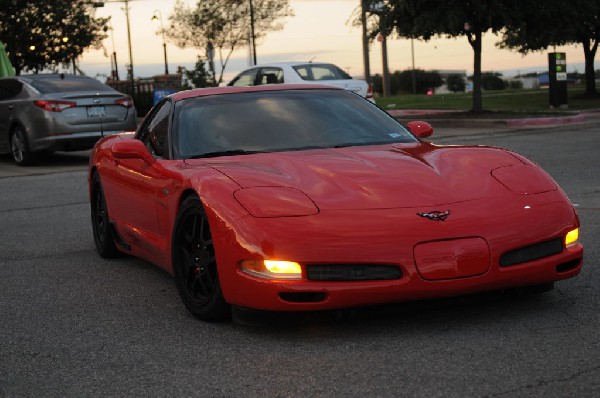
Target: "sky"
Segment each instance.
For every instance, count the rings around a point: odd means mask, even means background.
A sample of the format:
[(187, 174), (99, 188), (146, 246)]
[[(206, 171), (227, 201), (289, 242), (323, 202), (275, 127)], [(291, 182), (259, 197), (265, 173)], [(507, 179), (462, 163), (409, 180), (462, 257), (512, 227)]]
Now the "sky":
[[(364, 75), (362, 54), (361, 29), (350, 24), (353, 12), (360, 4), (360, 0), (289, 0), (295, 15), (284, 20), (284, 28), (280, 31), (270, 32), (262, 39), (257, 42), (257, 55), (258, 63), (282, 61), (307, 61), (330, 62), (336, 64), (353, 76), (360, 77)], [(438, 38), (425, 42), (415, 40), (412, 53), (410, 39), (388, 38), (388, 62), (390, 71), (411, 69), (413, 54), (416, 68), (427, 70), (451, 70), (473, 72), (473, 52), (465, 36), (456, 39)], [(168, 18), (174, 8), (175, 0), (129, 0), (129, 7), (133, 64), (135, 77), (147, 77), (164, 73), (164, 61), (160, 23), (150, 20), (157, 10), (162, 17), (163, 26), (168, 27)], [(107, 0), (103, 8), (96, 8), (96, 16), (111, 16), (112, 34), (103, 42), (104, 50), (88, 50), (80, 59), (80, 69), (88, 75), (100, 78), (110, 73), (110, 53), (116, 51), (120, 77), (125, 78), (125, 65), (130, 63), (129, 56), (124, 1)], [(523, 56), (516, 52), (499, 49), (495, 45), (499, 38), (489, 33), (484, 36), (482, 59), (482, 70), (499, 72), (506, 76), (513, 76), (519, 73), (547, 71), (547, 52), (538, 52)], [(167, 40), (167, 50), (169, 70), (173, 74), (179, 65), (192, 69), (200, 50), (192, 48), (181, 49)], [(250, 65), (248, 48), (244, 47), (234, 52), (225, 72), (223, 81), (227, 81)], [(568, 71), (584, 72), (584, 60), (583, 49), (579, 44), (551, 49), (567, 54)], [(376, 41), (370, 45), (371, 74), (381, 73), (382, 67), (381, 44)], [(197, 0), (184, 0), (193, 7)], [(600, 61), (596, 60), (596, 69), (600, 68)]]

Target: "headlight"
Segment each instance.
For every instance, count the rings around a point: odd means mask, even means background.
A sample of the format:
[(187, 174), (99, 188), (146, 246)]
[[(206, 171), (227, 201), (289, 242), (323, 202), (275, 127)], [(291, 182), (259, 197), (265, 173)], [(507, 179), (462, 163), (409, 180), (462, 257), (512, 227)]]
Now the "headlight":
[(578, 243), (578, 237), (579, 233), (578, 232), (578, 228), (572, 230), (567, 233), (564, 240), (565, 246), (568, 249), (575, 247)]
[(251, 187), (238, 190), (234, 194), (235, 199), (253, 216), (259, 218), (292, 217), (312, 215), (317, 214), (319, 211), (316, 205), (306, 194), (299, 190), (288, 187)]
[(295, 280), (301, 279), (302, 275), (302, 269), (299, 263), (291, 261), (273, 260), (245, 260), (240, 263), (240, 268), (245, 272), (251, 275), (263, 278), (272, 279)]

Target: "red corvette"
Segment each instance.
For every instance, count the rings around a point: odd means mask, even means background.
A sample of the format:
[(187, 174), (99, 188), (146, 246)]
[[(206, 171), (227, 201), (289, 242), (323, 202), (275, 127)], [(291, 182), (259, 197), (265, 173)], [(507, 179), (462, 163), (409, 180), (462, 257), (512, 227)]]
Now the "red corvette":
[(112, 257), (121, 252), (144, 258), (173, 274), (180, 295), (187, 308), (201, 320), (219, 320), (228, 316), (231, 305), (264, 310), (296, 311), (330, 309), (450, 296), (519, 287), (551, 288), (556, 281), (576, 276), (582, 268), (583, 249), (578, 240), (579, 221), (573, 206), (552, 178), (531, 161), (511, 151), (494, 147), (438, 146), (420, 140), (432, 134), (431, 126), (422, 122), (408, 123), (408, 130), (371, 103), (344, 90), (320, 86), (272, 85), (248, 88), (228, 87), (187, 91), (167, 97), (150, 112), (137, 132), (108, 136), (96, 144), (90, 160), (89, 185), (94, 241), (101, 257)]

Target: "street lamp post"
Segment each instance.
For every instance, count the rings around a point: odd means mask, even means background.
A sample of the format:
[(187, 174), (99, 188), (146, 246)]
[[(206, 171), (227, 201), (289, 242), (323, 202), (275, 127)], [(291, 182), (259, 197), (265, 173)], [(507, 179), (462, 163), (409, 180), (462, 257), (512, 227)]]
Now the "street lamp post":
[(150, 19), (154, 21), (159, 21), (160, 25), (160, 29), (162, 37), (163, 45), (164, 58), (165, 74), (169, 74), (168, 67), (167, 53), (165, 36), (165, 32), (163, 24), (162, 14), (160, 10), (156, 10), (155, 9), (153, 17)]
[(129, 58), (130, 62), (129, 69), (129, 75), (131, 86), (131, 91), (134, 96), (136, 89), (135, 91), (134, 69), (132, 53), (131, 36), (130, 22), (129, 13), (129, 6), (128, 4), (129, 0), (124, 0), (124, 7), (126, 18), (127, 33), (129, 52)]

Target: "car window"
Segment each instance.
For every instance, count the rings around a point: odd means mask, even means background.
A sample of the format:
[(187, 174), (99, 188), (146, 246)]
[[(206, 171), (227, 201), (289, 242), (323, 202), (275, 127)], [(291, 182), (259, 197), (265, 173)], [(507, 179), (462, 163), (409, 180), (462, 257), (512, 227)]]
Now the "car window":
[(231, 151), (264, 152), (295, 150), (311, 148), (329, 148), (343, 146), (366, 145), (402, 142), (416, 142), (415, 138), (394, 119), (369, 102), (356, 95), (343, 90), (314, 89), (310, 90), (265, 91), (239, 94), (228, 94), (191, 98), (177, 102), (173, 122), (174, 128), (173, 145), (176, 158), (201, 157), (207, 154)]
[(295, 66), (294, 69), (303, 80), (312, 80), (311, 77), (311, 75), (307, 66)]
[(157, 109), (154, 109), (141, 134), (141, 138), (147, 148), (153, 156), (163, 158), (169, 158), (168, 141), (169, 118), (171, 107), (171, 101), (164, 101), (162, 104), (158, 105)]
[(30, 84), (38, 91), (43, 94), (48, 93), (65, 92), (88, 91), (104, 92), (108, 91), (112, 92), (116, 92), (115, 90), (97, 80), (89, 78), (76, 77), (71, 75), (66, 75), (56, 74), (57, 75), (46, 76), (42, 78), (35, 78), (31, 79)]
[(283, 71), (281, 68), (273, 67), (265, 67), (260, 69), (260, 74), (257, 80), (257, 85), (274, 84), (280, 84), (284, 83)]
[(352, 79), (352, 77), (338, 67), (332, 64), (306, 64), (304, 65), (298, 65), (293, 67), (303, 80), (313, 81), (324, 80), (339, 80)]
[(243, 87), (250, 86), (254, 86), (256, 77), (258, 70), (259, 69), (255, 68), (244, 72), (239, 75), (238, 76), (230, 85), (235, 86), (239, 86)]
[(6, 100), (11, 99), (17, 96), (22, 90), (23, 84), (19, 81), (15, 79), (7, 79), (3, 80), (0, 80), (0, 100)]

